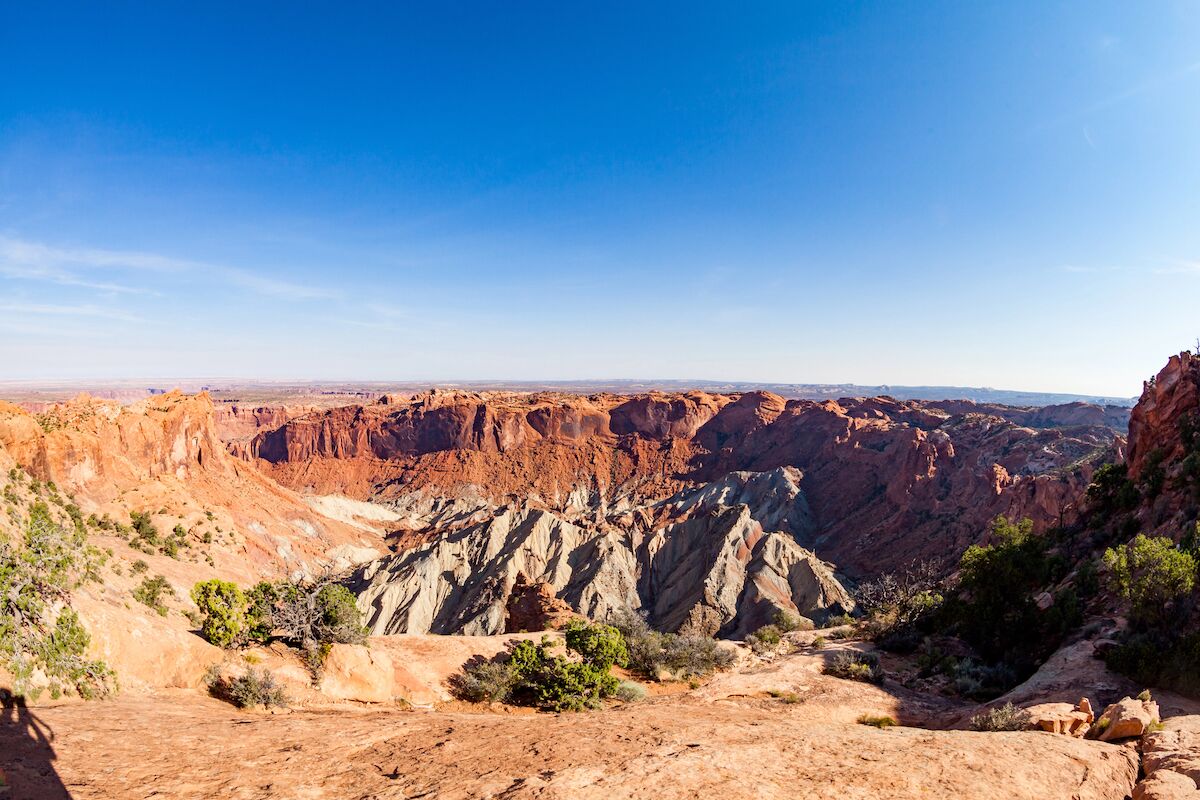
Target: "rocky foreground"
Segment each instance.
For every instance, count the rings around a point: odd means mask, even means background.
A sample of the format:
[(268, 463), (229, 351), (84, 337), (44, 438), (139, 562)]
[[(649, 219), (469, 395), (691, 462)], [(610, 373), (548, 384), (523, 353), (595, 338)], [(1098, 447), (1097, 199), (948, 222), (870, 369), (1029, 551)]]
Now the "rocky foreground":
[(992, 733), (901, 727), (878, 729), (855, 722), (863, 714), (893, 715), (906, 725), (930, 725), (956, 711), (952, 703), (891, 686), (877, 687), (822, 675), (823, 655), (802, 652), (764, 663), (752, 659), (698, 688), (582, 714), (471, 712), (451, 703), (417, 708), (383, 704), (316, 704), (283, 713), (241, 712), (193, 690), (161, 690), (94, 705), (5, 709), (0, 731), (0, 751), (13, 798), (264, 798), (683, 798), (717, 796), (736, 798), (967, 798), (1119, 800), (1134, 792), (1140, 758), (1134, 744), (1113, 744), (1039, 732)]

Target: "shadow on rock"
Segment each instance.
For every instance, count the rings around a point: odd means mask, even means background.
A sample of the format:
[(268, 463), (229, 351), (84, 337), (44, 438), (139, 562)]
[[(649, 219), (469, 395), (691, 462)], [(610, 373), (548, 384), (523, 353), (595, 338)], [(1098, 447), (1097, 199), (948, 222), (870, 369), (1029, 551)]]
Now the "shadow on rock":
[(68, 800), (72, 797), (53, 766), (56, 759), (53, 732), (29, 710), (23, 697), (15, 697), (6, 691), (0, 689), (0, 800)]

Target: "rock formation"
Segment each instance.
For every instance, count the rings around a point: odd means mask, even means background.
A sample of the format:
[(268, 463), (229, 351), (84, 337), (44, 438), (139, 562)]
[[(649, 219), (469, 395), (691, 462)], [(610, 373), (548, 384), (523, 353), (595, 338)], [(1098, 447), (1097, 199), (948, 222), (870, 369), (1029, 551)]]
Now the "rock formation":
[(354, 583), (374, 633), (503, 633), (506, 603), (522, 575), (546, 583), (571, 607), (592, 618), (605, 619), (625, 610), (645, 610), (655, 627), (738, 637), (769, 621), (780, 610), (820, 620), (852, 609), (853, 603), (827, 564), (797, 543), (811, 523), (794, 468), (765, 473), (733, 473), (721, 481), (681, 493), (649, 507), (622, 526), (602, 520), (574, 520), (528, 500), (490, 509), (486, 518), (364, 567)]
[[(1031, 516), (1040, 528), (1072, 519), (1095, 462), (1122, 456), (1124, 439), (1108, 424), (1122, 421), (1121, 411), (1079, 404), (1041, 409), (1011, 409), (962, 401), (926, 402), (871, 398), (820, 402), (784, 399), (763, 391), (737, 395), (651, 393), (641, 396), (434, 392), (372, 405), (344, 407), (302, 415), (233, 449), (287, 486), (303, 491), (337, 491), (410, 510), (417, 502), (451, 504), (463, 498), (497, 506), (527, 499), (576, 523), (629, 530), (643, 514), (660, 512), (663, 501), (679, 492), (717, 482), (732, 472), (767, 473), (780, 468), (796, 468), (811, 522), (791, 531), (801, 546), (817, 551), (852, 577), (864, 577), (926, 557), (951, 563), (966, 546), (980, 539), (994, 515)], [(445, 533), (445, 528), (414, 517), (402, 546)]]
[(213, 555), (232, 575), (283, 572), (358, 553), (357, 560), (380, 545), (377, 530), (332, 519), (315, 511), (304, 499), (261, 474), (255, 467), (229, 455), (216, 430), (213, 405), (207, 395), (186, 396), (174, 391), (127, 406), (83, 396), (34, 416), (13, 405), (0, 402), (0, 448), (35, 479), (54, 483), (78, 502), (84, 513), (109, 513), (119, 521), (127, 521), (130, 510), (150, 513), (159, 527), (169, 531), (172, 526), (221, 528), (235, 538), (235, 547), (213, 547)]

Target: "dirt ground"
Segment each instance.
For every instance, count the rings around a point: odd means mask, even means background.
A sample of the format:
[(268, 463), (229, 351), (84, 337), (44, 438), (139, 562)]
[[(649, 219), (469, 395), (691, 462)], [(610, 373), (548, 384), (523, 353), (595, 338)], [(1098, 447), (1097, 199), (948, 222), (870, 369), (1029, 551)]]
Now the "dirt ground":
[(940, 714), (946, 709), (899, 692), (821, 675), (821, 658), (797, 654), (754, 669), (721, 675), (696, 690), (583, 714), (480, 714), (451, 707), (429, 710), (346, 705), (268, 713), (240, 711), (193, 690), (168, 690), (104, 702), (32, 709), (9, 705), (0, 716), (0, 761), (11, 800), (143, 798), (227, 798), (235, 800), (332, 798), (366, 800), (425, 798), (795, 798), (851, 800), (871, 798), (1125, 798), (1137, 774), (1134, 749), (1039, 733), (979, 733), (900, 727), (881, 730), (854, 721), (863, 713), (889, 714), (907, 722)]

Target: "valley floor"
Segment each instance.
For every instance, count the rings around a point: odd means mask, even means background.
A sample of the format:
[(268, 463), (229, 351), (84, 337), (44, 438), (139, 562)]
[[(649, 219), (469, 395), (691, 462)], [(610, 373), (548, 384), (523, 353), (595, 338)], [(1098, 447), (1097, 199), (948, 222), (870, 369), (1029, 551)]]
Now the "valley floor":
[[(1138, 773), (1136, 749), (1040, 733), (980, 733), (901, 727), (881, 730), (855, 723), (857, 715), (873, 709), (907, 721), (953, 710), (894, 695), (875, 687), (820, 675), (818, 659), (794, 655), (767, 667), (722, 675), (697, 690), (584, 714), (472, 713), (452, 705), (437, 711), (350, 705), (269, 713), (239, 711), (193, 690), (169, 690), (105, 702), (32, 709), (6, 707), (0, 717), (0, 767), (6, 771), (11, 800), (142, 798), (308, 799), (493, 798), (818, 798), (849, 800), (872, 798), (1125, 798)], [(769, 696), (786, 691), (791, 702)]]

